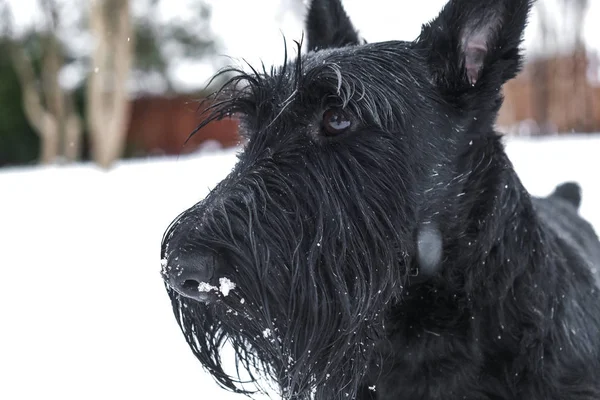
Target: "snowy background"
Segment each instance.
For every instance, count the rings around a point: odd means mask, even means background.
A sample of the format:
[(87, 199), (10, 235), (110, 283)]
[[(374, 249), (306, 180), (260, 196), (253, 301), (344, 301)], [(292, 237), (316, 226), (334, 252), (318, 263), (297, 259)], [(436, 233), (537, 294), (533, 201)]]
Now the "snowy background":
[[(167, 225), (180, 212), (204, 197), (212, 187), (228, 173), (236, 160), (233, 150), (180, 157), (121, 162), (108, 173), (91, 164), (0, 170), (0, 243), (2, 266), (0, 297), (0, 399), (209, 399), (235, 400), (244, 397), (223, 392), (203, 370), (188, 348), (173, 316), (159, 273), (160, 240)], [(584, 187), (582, 214), (600, 230), (600, 187), (597, 176), (600, 169), (600, 135), (575, 136), (538, 139), (509, 139), (508, 152), (528, 190), (537, 195), (549, 194), (559, 182), (577, 180)], [(268, 62), (278, 62), (282, 56), (281, 31), (290, 39), (301, 37), (301, 22), (277, 0), (213, 0), (212, 28), (224, 43), (223, 54)], [(345, 0), (347, 10), (365, 38), (371, 41), (415, 37), (422, 22), (434, 16), (445, 0), (428, 0), (425, 6), (414, 7), (415, 1)], [(173, 72), (182, 86), (201, 84), (212, 71), (212, 65), (179, 65)], [(22, 24), (35, 23), (34, 0), (9, 0)], [(186, 14), (186, 0), (172, 0), (164, 9), (163, 18), (183, 18)], [(585, 33), (591, 48), (600, 49), (599, 24), (587, 23)], [(590, 22), (600, 15), (600, 1), (593, 0), (588, 15)], [(528, 34), (527, 48), (535, 52), (535, 35)], [(260, 22), (255, 16), (260, 2)]]

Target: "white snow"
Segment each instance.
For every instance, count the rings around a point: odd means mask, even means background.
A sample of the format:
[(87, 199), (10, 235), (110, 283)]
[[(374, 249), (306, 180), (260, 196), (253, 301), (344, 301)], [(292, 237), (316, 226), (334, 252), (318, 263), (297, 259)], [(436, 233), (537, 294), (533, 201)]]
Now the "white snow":
[(224, 277), (219, 279), (220, 286), (219, 289), (223, 296), (228, 296), (229, 292), (234, 289), (235, 289), (236, 285), (236, 284), (231, 281), (227, 278)]
[[(244, 398), (221, 390), (203, 370), (189, 349), (176, 323), (160, 274), (160, 243), (163, 232), (176, 215), (205, 196), (209, 189), (227, 174), (235, 161), (234, 150), (214, 154), (124, 162), (108, 173), (90, 165), (67, 167), (37, 167), (0, 170), (0, 242), (2, 257), (1, 269), (0, 312), (0, 399), (103, 399), (208, 399), (231, 400)], [(584, 187), (582, 213), (600, 229), (600, 187), (596, 178), (600, 167), (600, 139), (598, 135), (554, 138), (538, 141), (531, 139), (512, 139), (508, 146), (509, 153), (526, 186), (537, 195), (549, 194), (559, 182), (576, 179)], [(229, 281), (223, 287), (232, 288)]]
[(198, 286), (198, 291), (203, 292), (209, 292), (212, 290), (218, 291), (219, 289), (218, 287), (208, 284), (210, 283), (204, 282), (200, 282)]
[(198, 286), (198, 291), (203, 292), (209, 292), (212, 290), (216, 291), (220, 291), (224, 296), (228, 296), (230, 291), (235, 289), (236, 285), (232, 281), (225, 277), (219, 278), (219, 287), (214, 286), (207, 282), (200, 282)]

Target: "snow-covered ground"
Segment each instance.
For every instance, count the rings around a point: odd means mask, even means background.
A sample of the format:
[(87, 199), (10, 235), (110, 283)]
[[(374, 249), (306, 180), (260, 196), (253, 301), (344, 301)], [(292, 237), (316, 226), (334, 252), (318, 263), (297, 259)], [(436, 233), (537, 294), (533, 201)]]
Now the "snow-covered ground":
[[(163, 399), (234, 400), (243, 397), (223, 392), (202, 369), (188, 348), (175, 322), (159, 274), (159, 250), (162, 233), (174, 216), (203, 197), (231, 168), (235, 160), (233, 150), (206, 155), (124, 162), (107, 174), (93, 166), (31, 168), (0, 170), (0, 271), (0, 399), (54, 399), (69, 400), (92, 399)], [(597, 176), (600, 169), (600, 135), (541, 140), (527, 139), (509, 140), (508, 151), (526, 186), (535, 194), (543, 195), (552, 191), (555, 185), (566, 180), (578, 180), (584, 188), (582, 213), (600, 229), (600, 187)]]

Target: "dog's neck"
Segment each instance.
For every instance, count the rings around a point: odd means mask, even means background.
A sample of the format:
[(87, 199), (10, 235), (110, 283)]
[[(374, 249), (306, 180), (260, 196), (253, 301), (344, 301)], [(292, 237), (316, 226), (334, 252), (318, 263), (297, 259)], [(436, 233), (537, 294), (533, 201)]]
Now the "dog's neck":
[[(543, 245), (531, 198), (514, 171), (512, 164), (506, 155), (500, 136), (490, 135), (472, 146), (465, 155), (462, 173), (468, 176), (461, 188), (463, 195), (452, 211), (456, 217), (444, 233), (445, 257), (444, 270), (449, 269), (447, 277), (458, 278), (467, 296), (487, 294), (495, 299), (507, 293), (512, 287), (515, 281), (529, 265), (536, 265), (532, 258), (543, 257)], [(526, 256), (531, 260), (524, 260), (522, 253), (525, 242), (532, 253)]]
[[(457, 386), (469, 384), (469, 377), (482, 371), (512, 349), (536, 349), (525, 353), (529, 355), (544, 348), (538, 345), (547, 333), (546, 316), (551, 314), (559, 283), (556, 278), (548, 275), (544, 258), (544, 233), (535, 214), (531, 197), (518, 179), (498, 137), (491, 136), (471, 145), (457, 174), (467, 176), (460, 184), (449, 188), (453, 197), (459, 195), (460, 201), (453, 203), (437, 221), (443, 238), (444, 253), (439, 271), (427, 279), (414, 279), (404, 290), (402, 300), (391, 308), (386, 322), (387, 338), (377, 345), (378, 358), (394, 358), (394, 367), (403, 368), (403, 375), (416, 377), (411, 383), (424, 386), (460, 382)], [(456, 357), (455, 349), (465, 349), (454, 365), (446, 368), (447, 373), (434, 378), (420, 374)], [(397, 384), (397, 375), (390, 379), (380, 384), (392, 387)], [(536, 290), (536, 285), (543, 280), (545, 291)], [(381, 369), (375, 369), (373, 375), (377, 377)], [(523, 320), (531, 322), (524, 326)], [(484, 347), (488, 354), (481, 353)]]
[[(505, 310), (514, 310), (514, 303), (522, 296), (530, 296), (527, 287), (535, 285), (531, 280), (544, 279), (543, 263), (544, 251), (542, 233), (535, 216), (531, 197), (522, 185), (505, 153), (499, 137), (491, 136), (474, 145), (465, 155), (463, 166), (456, 172), (467, 177), (459, 184), (452, 186), (450, 195), (461, 198), (453, 206), (446, 204), (445, 214), (440, 213), (437, 224), (440, 228), (443, 242), (443, 254), (439, 270), (432, 276), (423, 276), (419, 270), (418, 276), (410, 277), (401, 302), (391, 310), (390, 334), (425, 331), (440, 332), (470, 329), (471, 322), (478, 323), (484, 319), (488, 322), (507, 327), (511, 325), (511, 317)], [(546, 294), (539, 294), (535, 301), (531, 300), (532, 308), (520, 312), (530, 313), (548, 312)]]

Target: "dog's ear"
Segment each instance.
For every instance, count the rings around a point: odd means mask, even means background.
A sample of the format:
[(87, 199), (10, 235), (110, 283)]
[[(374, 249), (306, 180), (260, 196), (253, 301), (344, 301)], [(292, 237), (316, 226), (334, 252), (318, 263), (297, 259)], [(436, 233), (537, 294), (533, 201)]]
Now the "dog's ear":
[(312, 0), (307, 16), (306, 23), (308, 50), (313, 51), (320, 49), (340, 47), (359, 44), (359, 40), (358, 35), (344, 9), (340, 0)]
[(521, 66), (521, 54), (519, 49), (533, 0), (450, 0), (436, 19), (424, 26), (416, 44), (425, 49), (434, 79), (445, 93), (463, 91), (471, 86), (477, 86), (491, 90), (497, 90), (508, 80), (516, 76)]

